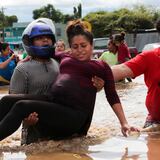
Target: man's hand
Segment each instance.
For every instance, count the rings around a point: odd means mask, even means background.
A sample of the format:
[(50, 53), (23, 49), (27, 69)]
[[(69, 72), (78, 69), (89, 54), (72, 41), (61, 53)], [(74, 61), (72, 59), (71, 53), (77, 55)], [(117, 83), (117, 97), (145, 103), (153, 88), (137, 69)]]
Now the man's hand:
[(32, 112), (34, 113), (31, 113), (28, 117), (24, 119), (24, 125), (28, 126), (35, 125), (38, 121), (39, 120), (38, 115), (36, 112)]
[(96, 76), (95, 75), (92, 79), (93, 85), (94, 86), (97, 88), (97, 91), (103, 90), (102, 89), (104, 86), (104, 80)]

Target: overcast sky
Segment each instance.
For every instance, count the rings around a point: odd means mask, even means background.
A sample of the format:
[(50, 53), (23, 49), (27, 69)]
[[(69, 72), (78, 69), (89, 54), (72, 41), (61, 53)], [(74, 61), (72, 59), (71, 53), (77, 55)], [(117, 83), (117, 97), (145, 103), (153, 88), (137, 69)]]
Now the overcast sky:
[(73, 7), (78, 5), (80, 2), (82, 5), (82, 12), (83, 16), (87, 14), (88, 12), (101, 10), (112, 11), (123, 7), (130, 8), (137, 4), (142, 4), (148, 6), (152, 6), (156, 9), (160, 9), (160, 0), (0, 0), (0, 8), (4, 7), (4, 14), (7, 15), (16, 15), (18, 18), (19, 22), (28, 22), (33, 20), (32, 17), (33, 16), (32, 12), (33, 10), (41, 8), (42, 6), (46, 6), (47, 4), (51, 4), (56, 8), (54, 9), (59, 9), (62, 13), (67, 14), (65, 13), (72, 14), (73, 14)]

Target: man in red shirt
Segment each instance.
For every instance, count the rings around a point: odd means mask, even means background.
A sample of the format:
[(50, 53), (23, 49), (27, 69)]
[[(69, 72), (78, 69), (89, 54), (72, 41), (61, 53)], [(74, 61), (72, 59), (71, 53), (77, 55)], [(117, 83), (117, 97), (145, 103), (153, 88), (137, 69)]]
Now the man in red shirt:
[[(154, 50), (145, 52), (137, 56), (133, 59), (129, 61), (124, 63), (124, 68), (126, 68), (128, 67), (129, 72), (125, 73), (128, 74), (130, 71), (130, 76), (132, 77), (136, 77), (142, 74), (144, 74), (144, 80), (146, 85), (148, 89), (146, 100), (146, 106), (148, 110), (149, 113), (147, 118), (147, 122), (150, 123), (156, 123), (160, 122), (160, 48)], [(155, 62), (153, 63), (152, 63), (152, 67), (150, 62)], [(113, 70), (114, 72), (114, 67)], [(131, 73), (132, 71), (132, 75)]]
[[(113, 66), (112, 69), (114, 77), (114, 78), (116, 81), (123, 78), (127, 77), (131, 77), (134, 78), (142, 74), (144, 74), (144, 80), (148, 90), (146, 98), (146, 103), (145, 103), (148, 110), (148, 115), (144, 127), (147, 127), (153, 124), (160, 124), (160, 48), (158, 48), (153, 50), (144, 52), (138, 55), (134, 58), (122, 64)], [(160, 33), (160, 26), (158, 25), (157, 26), (157, 31), (159, 31)], [(160, 20), (156, 23), (159, 24), (160, 24)]]

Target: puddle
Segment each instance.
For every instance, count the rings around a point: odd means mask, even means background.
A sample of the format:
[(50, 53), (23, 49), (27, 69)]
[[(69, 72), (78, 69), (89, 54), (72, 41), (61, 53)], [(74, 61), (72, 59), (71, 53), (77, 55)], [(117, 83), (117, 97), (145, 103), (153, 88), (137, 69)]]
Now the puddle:
[(143, 134), (138, 137), (139, 138), (127, 137), (129, 138), (121, 137), (113, 137), (107, 140), (106, 140), (102, 143), (97, 145), (89, 146), (87, 153), (83, 153), (63, 152), (43, 153), (30, 155), (23, 152), (3, 152), (0, 159), (3, 160), (52, 160), (50, 159), (59, 160), (89, 160), (159, 160), (160, 154), (159, 150), (160, 146), (160, 133), (156, 134), (152, 133), (153, 134)]
[(48, 153), (44, 154), (46, 153), (35, 155), (28, 155), (28, 156), (23, 152), (16, 153), (4, 152), (3, 154), (2, 152), (1, 160), (43, 160), (41, 159), (46, 160), (52, 160), (50, 159), (57, 160), (64, 160), (65, 157), (65, 160), (92, 160), (92, 158), (90, 158), (87, 154), (83, 154), (69, 153), (65, 153), (61, 152), (57, 153)]

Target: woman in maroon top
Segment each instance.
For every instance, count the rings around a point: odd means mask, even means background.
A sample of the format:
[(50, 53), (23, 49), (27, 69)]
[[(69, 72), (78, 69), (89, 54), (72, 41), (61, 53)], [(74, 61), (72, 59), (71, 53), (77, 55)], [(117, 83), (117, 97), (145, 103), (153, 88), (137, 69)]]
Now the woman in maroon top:
[(93, 47), (93, 37), (92, 33), (88, 31), (83, 22), (78, 20), (72, 22), (68, 24), (67, 30), (67, 34), (69, 43), (71, 50), (71, 54), (63, 54), (55, 55), (56, 58), (60, 59), (60, 73), (56, 81), (52, 87), (52, 91), (51, 95), (47, 96), (27, 95), (9, 95), (2, 98), (0, 102), (0, 140), (4, 139), (18, 129), (23, 119), (33, 112), (37, 113), (39, 119), (37, 123), (37, 126), (40, 131), (42, 138), (47, 137), (50, 139), (61, 139), (70, 137), (74, 135), (86, 135), (90, 125), (92, 118), (95, 102), (97, 89), (92, 85), (92, 77), (97, 76), (103, 79), (105, 83), (104, 86), (106, 97), (113, 110), (117, 116), (120, 122), (123, 135), (127, 137), (127, 131), (132, 130), (137, 132), (137, 129), (129, 126), (126, 119), (118, 96), (115, 87), (112, 72), (110, 68), (107, 64), (102, 61), (91, 60), (92, 51)]
[(131, 57), (128, 46), (127, 45), (125, 42), (125, 33), (123, 32), (119, 33), (121, 34), (116, 34), (111, 37), (111, 38), (114, 42), (118, 48), (118, 63), (120, 64), (129, 60)]
[[(127, 45), (125, 42), (125, 33), (123, 32), (119, 33), (121, 34), (116, 34), (111, 37), (111, 38), (114, 42), (118, 48), (118, 63), (120, 64), (125, 62), (129, 60), (130, 58), (131, 60), (131, 57), (128, 46)], [(127, 77), (126, 79), (130, 82), (132, 82), (132, 79)]]

